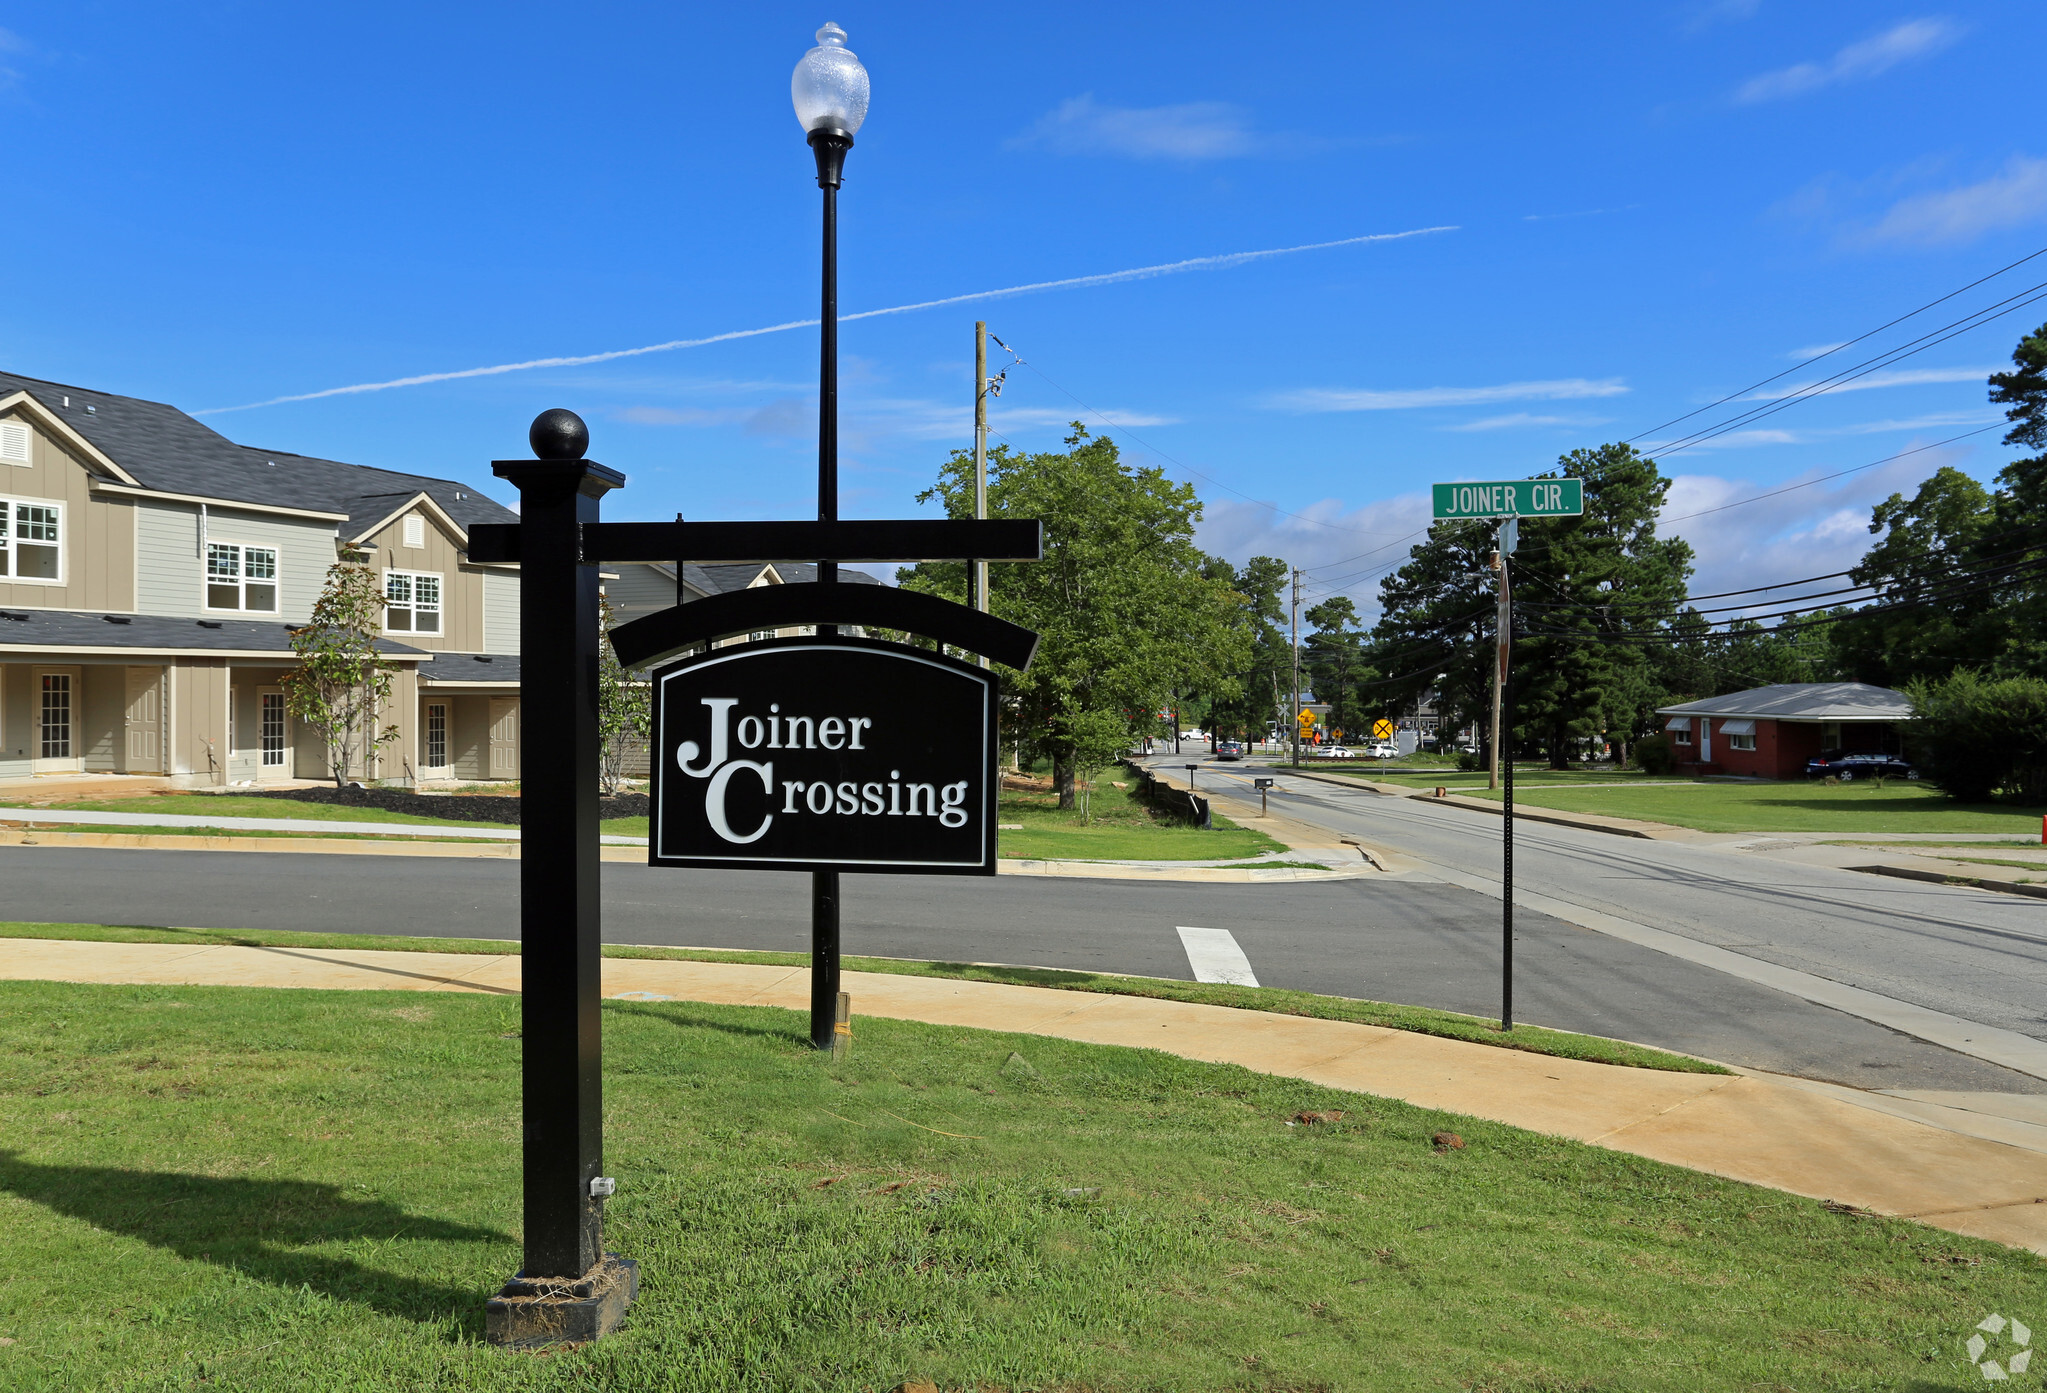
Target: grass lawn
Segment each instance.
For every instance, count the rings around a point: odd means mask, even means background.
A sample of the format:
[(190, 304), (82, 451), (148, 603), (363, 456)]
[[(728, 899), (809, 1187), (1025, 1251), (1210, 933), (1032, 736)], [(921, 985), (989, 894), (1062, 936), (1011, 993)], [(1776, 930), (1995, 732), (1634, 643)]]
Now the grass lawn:
[[(795, 1012), (668, 1002), (605, 1002), (608, 1246), (642, 1262), (643, 1290), (622, 1332), (590, 1348), (535, 1358), (482, 1347), (481, 1301), (519, 1262), (517, 1003), (425, 994), (7, 983), (0, 1002), (0, 1385), (15, 1393), (81, 1389), (366, 1390), (887, 1390), (916, 1377), (950, 1390), (1234, 1390), (1964, 1388), (1963, 1339), (1987, 1311), (2031, 1311), (2047, 1264), (2028, 1254), (1468, 1118), (1142, 1051), (862, 1018), (849, 1062), (812, 1053)], [(1287, 1126), (1302, 1110), (1343, 1114), (1335, 1121)], [(1460, 1133), (1463, 1150), (1434, 1151), (1436, 1130)]]
[[(1850, 833), (2033, 832), (2037, 836), (2042, 810), (1995, 804), (1961, 804), (1925, 784), (1890, 781), (1880, 788), (1870, 781), (1838, 785), (1798, 782), (1748, 784), (1711, 782), (1655, 786), (1615, 785), (1523, 790), (1518, 770), (1516, 800), (1540, 807), (1662, 822), (1709, 832), (1756, 831), (1801, 831)], [(1479, 789), (1473, 795), (1498, 800), (1503, 792)]]
[[(373, 808), (323, 804), (287, 799), (205, 794), (164, 794), (117, 799), (50, 803), (42, 806), (55, 810), (177, 815), (227, 819), (239, 818), (476, 827), (485, 839), (490, 829), (514, 828), (517, 824), (428, 817)], [(647, 836), (647, 819), (642, 816), (604, 820), (600, 829), (607, 835)], [(101, 829), (193, 835), (199, 829), (136, 827)], [(263, 835), (259, 833), (235, 831), (230, 820), (218, 828), (221, 835)], [(0, 808), (22, 806), (0, 803)]]
[[(1641, 1045), (1521, 1024), (1510, 1035), (1499, 1031), (1495, 1020), (1441, 1010), (1262, 987), (1257, 988), (1042, 968), (848, 956), (841, 960), (845, 970), (1034, 986), (1050, 989), (1137, 996), (1383, 1026), (1535, 1053), (1611, 1064), (1679, 1072), (1726, 1073), (1725, 1069), (1702, 1060)], [(519, 943), (506, 940), (303, 933), (269, 930), (232, 930), (0, 921), (0, 939), (15, 938), (134, 943), (171, 943), (478, 954), (518, 954)], [(602, 949), (603, 957), (808, 967), (808, 955), (772, 952), (608, 945)]]
[[(235, 818), (247, 818), (439, 825), (449, 820), (392, 812), (376, 808), (321, 804), (281, 798), (247, 797), (228, 794), (164, 794), (115, 799), (52, 803), (43, 806), (56, 810)], [(512, 827), (510, 823), (480, 822), (472, 824), (482, 829)]]
[(1226, 860), (1285, 850), (1283, 842), (1214, 814), (1212, 830), (1157, 820), (1129, 791), (1136, 781), (1126, 768), (1106, 770), (1094, 782), (1089, 820), (1084, 824), (1080, 810), (1060, 811), (1055, 794), (1005, 790), (999, 798), (998, 823), (1021, 824), (1021, 829), (999, 832), (999, 852), (1004, 858), (1123, 860)]

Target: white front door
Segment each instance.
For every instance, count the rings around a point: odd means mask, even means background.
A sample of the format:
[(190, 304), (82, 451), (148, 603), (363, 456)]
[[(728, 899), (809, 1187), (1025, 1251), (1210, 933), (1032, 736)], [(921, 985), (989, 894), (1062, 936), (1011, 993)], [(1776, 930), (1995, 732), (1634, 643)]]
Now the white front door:
[(518, 779), (519, 725), (519, 699), (493, 697), (490, 702), (488, 777), (492, 779)]
[(162, 672), (159, 668), (129, 667), (126, 671), (125, 738), (125, 771), (132, 774), (157, 774), (162, 772)]
[(289, 718), (281, 688), (265, 687), (258, 691), (259, 739), (258, 779), (280, 779), (293, 778), (293, 750), (289, 732)]
[(451, 777), (449, 704), (444, 701), (425, 703), (423, 713), (422, 777), (432, 779), (445, 779)]
[(81, 772), (80, 737), (77, 722), (80, 693), (80, 671), (75, 669), (38, 669), (35, 673), (36, 703), (33, 754), (33, 773)]

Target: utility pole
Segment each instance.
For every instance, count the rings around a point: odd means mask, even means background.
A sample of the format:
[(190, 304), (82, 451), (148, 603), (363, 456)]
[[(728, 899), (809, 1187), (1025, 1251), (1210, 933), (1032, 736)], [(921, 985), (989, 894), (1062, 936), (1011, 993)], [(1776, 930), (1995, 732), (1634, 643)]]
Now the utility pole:
[[(988, 382), (986, 347), (987, 335), (985, 321), (976, 321), (974, 335), (975, 381), (974, 433), (974, 518), (987, 518), (986, 456)], [(969, 604), (983, 614), (989, 611), (988, 582), (988, 563), (984, 560), (971, 560), (969, 564)], [(986, 669), (990, 661), (983, 655), (978, 658), (979, 665)]]
[(1291, 703), (1293, 762), (1297, 767), (1301, 762), (1300, 735), (1301, 696), (1300, 679), (1300, 657), (1298, 626), (1302, 571), (1296, 567), (1292, 573), (1290, 633), (1290, 646), (1292, 650), (1292, 694)]

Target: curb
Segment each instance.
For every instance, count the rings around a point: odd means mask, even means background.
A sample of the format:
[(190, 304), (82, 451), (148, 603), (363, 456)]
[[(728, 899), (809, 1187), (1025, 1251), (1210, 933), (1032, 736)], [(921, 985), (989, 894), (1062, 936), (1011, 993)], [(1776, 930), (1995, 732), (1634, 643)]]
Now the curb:
[[(1641, 822), (1625, 819), (1601, 819), (1596, 821), (1589, 818), (1517, 805), (1515, 812), (1516, 820), (1536, 821), (1638, 839), (1665, 840), (1664, 831), (1685, 833), (1690, 830), (1667, 824)], [(1284, 771), (1294, 776), (1340, 787), (1363, 788), (1381, 795), (1426, 801), (1433, 805), (1454, 807), (1504, 818), (1504, 809), (1500, 804), (1453, 795), (1437, 798), (1423, 790), (1362, 779), (1345, 779), (1291, 769)]]
[(1881, 865), (1844, 867), (1852, 871), (1961, 888), (1973, 888), (2047, 899), (2047, 885), (2022, 884), (2015, 882), (1953, 874), (1915, 868)]

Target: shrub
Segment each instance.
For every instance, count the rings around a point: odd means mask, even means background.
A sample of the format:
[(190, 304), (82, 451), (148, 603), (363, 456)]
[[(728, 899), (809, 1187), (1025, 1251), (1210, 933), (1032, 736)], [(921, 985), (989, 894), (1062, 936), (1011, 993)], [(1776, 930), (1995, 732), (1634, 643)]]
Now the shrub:
[(1668, 736), (1660, 733), (1643, 737), (1634, 743), (1632, 754), (1634, 765), (1646, 774), (1661, 776), (1673, 773), (1676, 765), (1675, 753)]
[(1944, 681), (1916, 681), (1906, 689), (1915, 714), (1906, 731), (1911, 753), (1923, 773), (1952, 797), (1966, 801), (1982, 801), (2001, 791), (2025, 802), (2047, 801), (2047, 680), (2031, 677), (1987, 678), (1975, 672), (1960, 669)]
[(1456, 768), (1463, 772), (1473, 772), (1485, 769), (1489, 766), (1486, 757), (1478, 752), (1460, 750), (1456, 757)]

